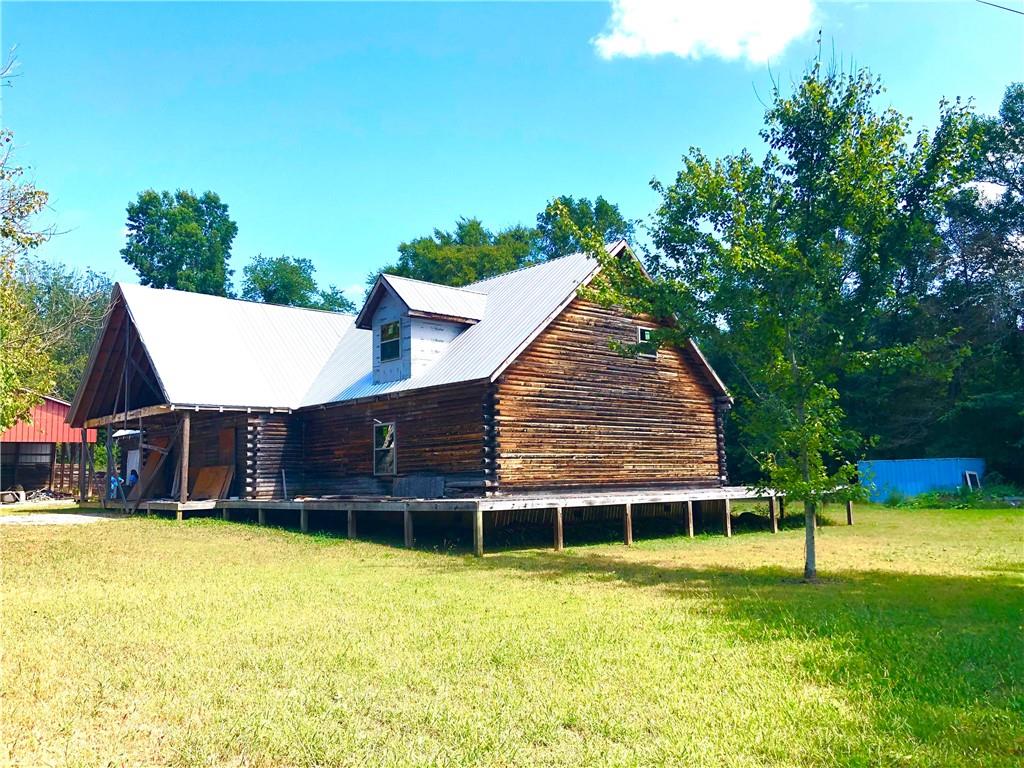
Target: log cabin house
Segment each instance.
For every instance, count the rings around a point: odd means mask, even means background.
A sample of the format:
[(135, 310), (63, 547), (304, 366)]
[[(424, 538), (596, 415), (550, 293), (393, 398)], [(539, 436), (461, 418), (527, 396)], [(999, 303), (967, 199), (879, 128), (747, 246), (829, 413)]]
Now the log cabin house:
[[(134, 509), (164, 498), (177, 510), (213, 505), (229, 514), (231, 509), (299, 509), (305, 528), (308, 509), (347, 510), (352, 533), (353, 508), (406, 513), (406, 541), (411, 541), (410, 511), (470, 512), (482, 543), (482, 510), (558, 509), (556, 524), (560, 535), (561, 499), (602, 507), (624, 498), (692, 506), (691, 499), (726, 499), (746, 495), (727, 488), (722, 420), (730, 395), (694, 343), (626, 357), (610, 342), (641, 343), (657, 320), (632, 317), (581, 298), (577, 292), (600, 271), (593, 256), (575, 254), (457, 288), (381, 274), (357, 316), (116, 284), (109, 311), (68, 419), (73, 427), (137, 429), (143, 453), (141, 480), (122, 503)], [(614, 256), (634, 258), (623, 240), (607, 247)]]

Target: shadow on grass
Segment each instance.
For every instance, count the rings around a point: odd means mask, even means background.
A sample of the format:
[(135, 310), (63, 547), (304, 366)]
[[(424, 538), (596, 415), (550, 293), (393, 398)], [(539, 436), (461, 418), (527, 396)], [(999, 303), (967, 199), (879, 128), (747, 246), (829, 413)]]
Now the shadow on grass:
[(1024, 616), (1024, 583), (1011, 567), (997, 576), (961, 577), (874, 571), (846, 571), (827, 574), (818, 584), (803, 583), (798, 572), (777, 568), (705, 568), (654, 564), (598, 552), (523, 552), (491, 555), (481, 561), (481, 568), (516, 572), (554, 583), (583, 579), (666, 593), (725, 619), (729, 634), (754, 644), (791, 649), (792, 661), (813, 681), (846, 689), (849, 700), (869, 707), (876, 731), (958, 755), (977, 750), (1000, 757), (1010, 765), (1024, 755), (1024, 657), (1020, 626)]

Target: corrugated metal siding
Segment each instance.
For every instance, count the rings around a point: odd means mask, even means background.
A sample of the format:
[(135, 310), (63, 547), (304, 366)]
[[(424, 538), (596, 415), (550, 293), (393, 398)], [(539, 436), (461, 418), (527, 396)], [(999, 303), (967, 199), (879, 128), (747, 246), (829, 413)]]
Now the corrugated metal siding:
[(940, 458), (938, 459), (882, 460), (857, 462), (860, 485), (870, 491), (870, 501), (883, 502), (896, 493), (906, 496), (912, 496), (934, 490), (954, 489), (964, 484), (964, 471), (977, 472), (980, 478), (985, 473), (985, 462), (981, 458)]
[[(81, 441), (80, 431), (67, 425), (65, 421), (70, 411), (70, 404), (47, 396), (42, 403), (32, 408), (29, 420), (18, 422), (6, 431), (0, 434), (0, 443), (76, 443)], [(87, 430), (87, 439), (91, 444), (96, 442), (96, 430)]]

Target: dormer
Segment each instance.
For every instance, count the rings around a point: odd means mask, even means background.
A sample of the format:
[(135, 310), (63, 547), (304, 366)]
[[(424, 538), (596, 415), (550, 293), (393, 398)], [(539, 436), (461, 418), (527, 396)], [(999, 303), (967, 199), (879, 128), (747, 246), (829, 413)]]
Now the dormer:
[(356, 327), (373, 332), (373, 380), (375, 384), (397, 381), (421, 375), (445, 354), (450, 343), (463, 332), (483, 318), (487, 298), (485, 294), (462, 288), (456, 288), (385, 274), (377, 278), (362, 309), (356, 319)]

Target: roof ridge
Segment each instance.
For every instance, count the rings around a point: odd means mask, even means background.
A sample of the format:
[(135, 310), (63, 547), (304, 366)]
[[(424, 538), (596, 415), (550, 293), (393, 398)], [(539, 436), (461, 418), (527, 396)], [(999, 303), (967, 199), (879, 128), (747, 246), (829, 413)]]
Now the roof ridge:
[(486, 296), (487, 295), (478, 291), (468, 290), (468, 286), (451, 286), (446, 284), (398, 275), (392, 273), (380, 272), (381, 276), (388, 278), (397, 278), (403, 280), (431, 286), (438, 287)]
[(139, 288), (151, 291), (198, 296), (207, 299), (213, 299), (231, 302), (293, 310), (307, 311), (354, 318), (356, 313), (343, 312), (328, 309), (279, 304), (237, 297), (222, 296), (194, 291), (188, 291), (175, 288), (161, 288), (122, 281), (118, 281), (114, 284), (122, 287)]
[(467, 287), (497, 279), (503, 277), (532, 269), (563, 260), (573, 257), (582, 255), (589, 257), (591, 256), (582, 251), (578, 251), (573, 253), (529, 264), (491, 276), (491, 277), (481, 279), (467, 285)]

